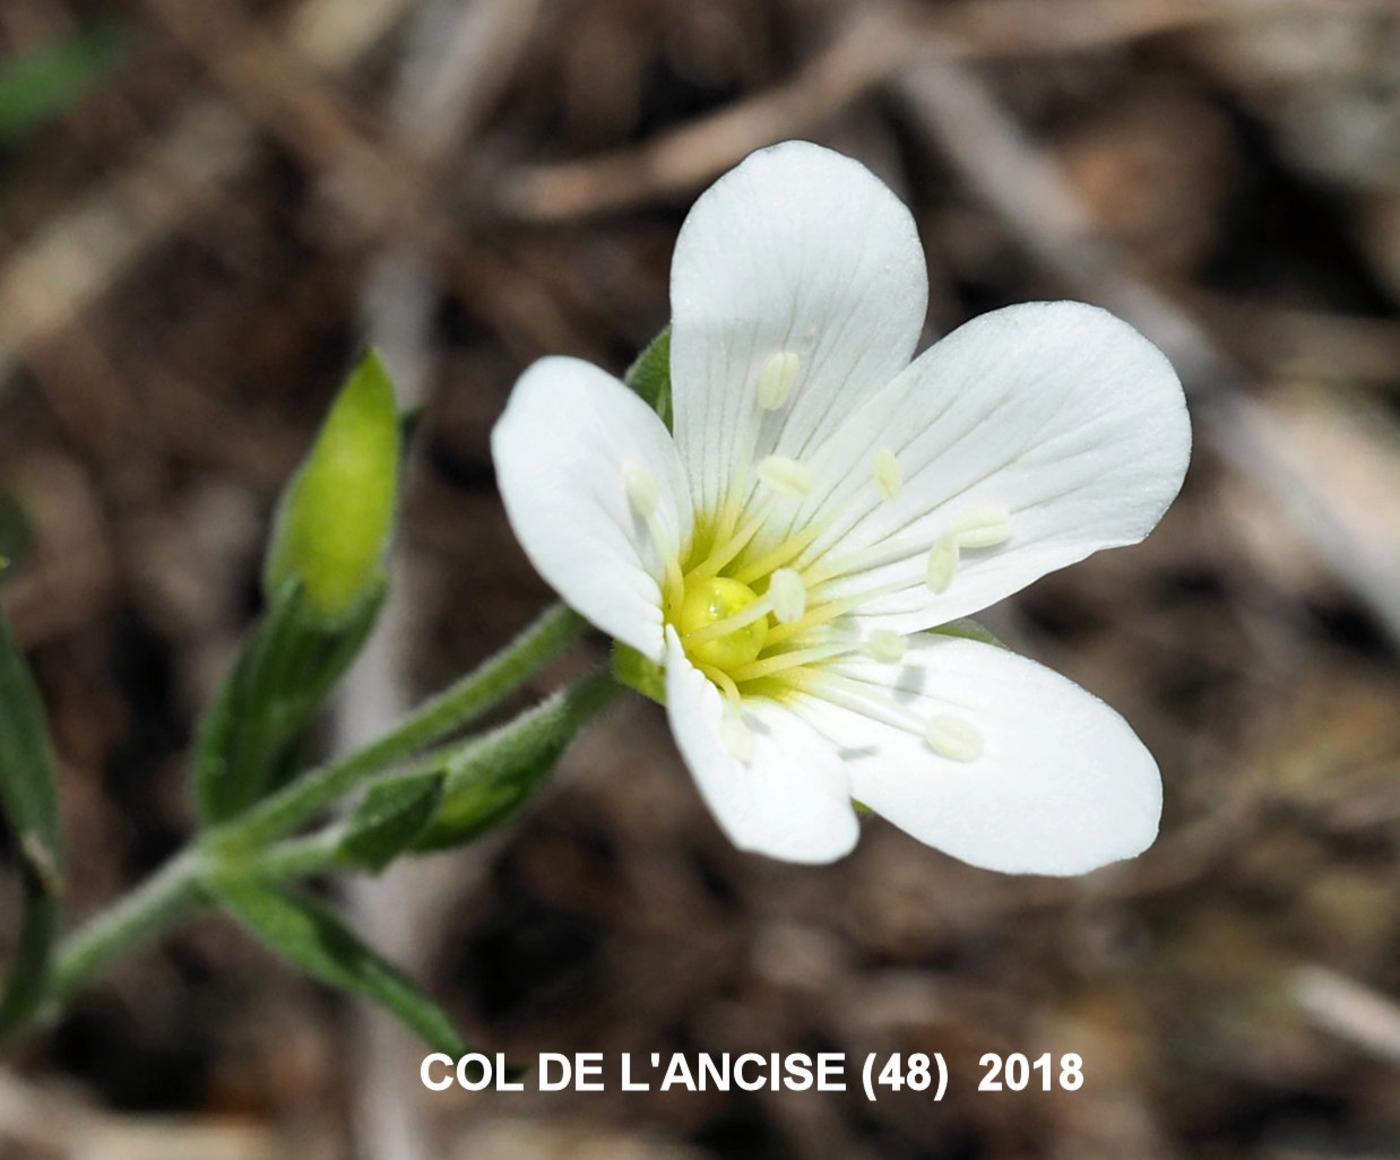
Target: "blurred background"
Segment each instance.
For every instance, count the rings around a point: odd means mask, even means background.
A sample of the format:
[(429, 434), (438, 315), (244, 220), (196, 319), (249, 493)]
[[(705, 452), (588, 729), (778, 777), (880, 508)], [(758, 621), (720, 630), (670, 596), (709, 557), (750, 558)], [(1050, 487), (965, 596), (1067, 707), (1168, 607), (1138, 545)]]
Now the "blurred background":
[[(1383, 0), (951, 0), (908, 5), (789, 0), (5, 0), (0, 7), (0, 554), (15, 560), (0, 584), (50, 710), (61, 769), (75, 916), (89, 915), (158, 865), (191, 831), (186, 762), (194, 722), (258, 609), (257, 573), (271, 505), (355, 354), (374, 342), (426, 413), (417, 441), (389, 620), (322, 730), (323, 750), (345, 749), (503, 643), (551, 598), (511, 539), (494, 487), (487, 435), (518, 372), (542, 353), (574, 353), (619, 372), (667, 319), (667, 266), (678, 225), (698, 190), (757, 146), (803, 136), (855, 154), (913, 206), (931, 267), (930, 340), (973, 314), (1017, 300), (1076, 296), (1117, 310), (1170, 353), (1190, 391), (1198, 445), (1184, 494), (1152, 539), (1046, 579), (987, 618), (1001, 637), (1100, 694), (1126, 716), (1161, 761), (1168, 801), (1161, 839), (1142, 859), (1077, 880), (1012, 879), (968, 869), (874, 821), (848, 861), (808, 870), (736, 854), (706, 815), (653, 706), (632, 698), (591, 727), (529, 810), (487, 843), (342, 888), (357, 927), (423, 980), (482, 1047), (528, 1058), (538, 1051), (944, 1051), (954, 1074), (948, 1098), (809, 1094), (426, 1094), (417, 1081), (421, 1048), (351, 1002), (297, 977), (218, 919), (201, 920), (123, 966), (0, 1069), (0, 1156), (112, 1158), (714, 1156), (1355, 1160), (1400, 1156), (1400, 4)], [(976, 1092), (981, 1053), (1082, 1052), (1088, 1083), (1076, 1094)], [(6, 852), (0, 934), (11, 941), (19, 903)], [(597, 639), (541, 682), (540, 693), (603, 654)]]

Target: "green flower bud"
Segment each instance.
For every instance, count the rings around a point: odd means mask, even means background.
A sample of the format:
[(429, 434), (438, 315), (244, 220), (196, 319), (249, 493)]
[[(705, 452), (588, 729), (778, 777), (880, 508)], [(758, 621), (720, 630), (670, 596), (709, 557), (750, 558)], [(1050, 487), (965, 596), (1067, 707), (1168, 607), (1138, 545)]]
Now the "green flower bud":
[(394, 524), (401, 451), (401, 427), (391, 376), (377, 353), (370, 353), (350, 375), (328, 414), (314, 446), (290, 482), (281, 499), (265, 565), (264, 588), (270, 604), (291, 580), (300, 581), (307, 609), (316, 616), (335, 621), (353, 611), (368, 596), (379, 590), (383, 577), (384, 559)]

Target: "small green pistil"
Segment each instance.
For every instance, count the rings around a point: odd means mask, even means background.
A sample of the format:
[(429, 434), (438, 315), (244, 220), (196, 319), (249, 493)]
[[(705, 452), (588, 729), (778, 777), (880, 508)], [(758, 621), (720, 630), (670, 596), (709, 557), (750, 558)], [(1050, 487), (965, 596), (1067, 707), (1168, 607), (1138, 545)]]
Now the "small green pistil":
[(726, 577), (715, 577), (687, 583), (684, 597), (674, 615), (674, 623), (693, 662), (727, 672), (757, 660), (768, 634), (768, 616), (763, 616), (718, 638), (692, 642), (686, 638), (740, 613), (759, 598), (745, 583)]

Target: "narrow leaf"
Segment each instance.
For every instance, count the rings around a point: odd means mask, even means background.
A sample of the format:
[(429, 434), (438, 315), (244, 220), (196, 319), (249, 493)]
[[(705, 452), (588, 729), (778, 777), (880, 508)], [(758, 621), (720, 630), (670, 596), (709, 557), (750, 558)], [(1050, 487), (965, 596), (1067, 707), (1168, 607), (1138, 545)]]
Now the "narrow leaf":
[(110, 77), (126, 55), (126, 38), (110, 22), (59, 36), (39, 47), (0, 64), (0, 145), (12, 145), (54, 119), (65, 115)]
[(333, 688), (355, 659), (378, 618), (384, 595), (382, 586), (361, 602), (348, 618), (330, 625), (308, 608), (301, 583), (293, 580), (279, 593), (244, 647), (202, 724), (195, 754), (194, 778), (202, 819), (210, 825), (233, 817), (285, 781), (298, 742)]
[(21, 929), (0, 1009), (0, 1024), (28, 1012), (42, 992), (51, 952), (59, 926), (63, 877), (63, 864), (57, 788), (43, 707), (7, 618), (0, 608), (0, 806), (17, 845), (23, 880), (24, 908)]
[(467, 1053), (469, 1048), (446, 1013), (401, 971), (366, 945), (332, 910), (319, 901), (256, 881), (209, 881), (208, 889), (227, 911), (265, 945), (314, 978), (335, 987), (365, 996), (390, 1011), (431, 1046), (456, 1058)]
[(669, 325), (646, 347), (626, 373), (624, 382), (658, 413), (669, 430), (673, 422), (670, 371), (670, 347), (671, 331)]
[(373, 786), (349, 819), (338, 851), (350, 863), (378, 872), (408, 848), (424, 831), (435, 815), (443, 798), (445, 774), (442, 770), (397, 778)]

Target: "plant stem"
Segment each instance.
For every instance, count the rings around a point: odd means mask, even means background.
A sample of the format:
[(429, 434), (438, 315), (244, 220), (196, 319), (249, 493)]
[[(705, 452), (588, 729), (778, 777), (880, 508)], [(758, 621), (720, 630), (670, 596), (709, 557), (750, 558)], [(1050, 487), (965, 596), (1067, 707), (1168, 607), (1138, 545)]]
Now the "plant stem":
[(51, 1002), (65, 1005), (112, 961), (154, 937), (200, 906), (202, 900), (198, 883), (203, 860), (192, 846), (174, 857), (129, 894), (98, 915), (60, 945), (49, 988)]
[[(316, 814), (349, 790), (407, 756), (456, 731), (491, 708), (552, 661), (586, 630), (586, 622), (559, 604), (544, 613), (512, 643), (473, 672), (422, 705), (390, 733), (345, 758), (310, 771), (235, 820), (213, 829), (177, 854), (132, 891), (68, 937), (59, 947), (41, 1000), (0, 1028), (0, 1047), (66, 1005), (115, 960), (154, 939), (207, 902), (200, 881), (211, 869), (223, 873), (244, 864), (248, 873), (270, 878), (297, 877), (336, 867), (340, 825), (263, 849)], [(587, 716), (601, 708), (609, 698), (590, 693), (587, 697)], [(529, 711), (519, 718), (522, 731), (536, 726)], [(510, 738), (513, 722), (502, 727), (491, 736)]]
[(234, 820), (209, 833), (207, 841), (220, 849), (252, 850), (286, 834), (342, 796), (349, 789), (406, 756), (459, 729), (493, 707), (549, 663), (586, 630), (586, 621), (561, 604), (547, 611), (515, 641), (471, 673), (424, 704), (388, 734), (355, 753), (304, 774)]

